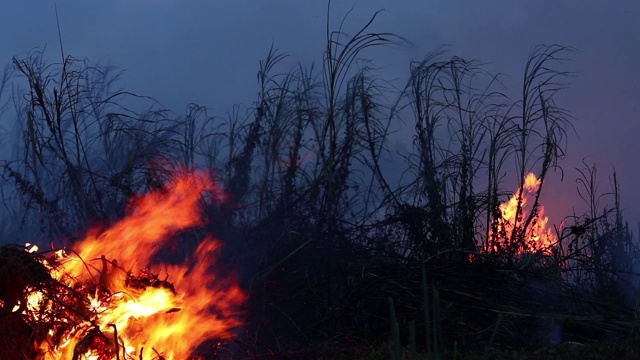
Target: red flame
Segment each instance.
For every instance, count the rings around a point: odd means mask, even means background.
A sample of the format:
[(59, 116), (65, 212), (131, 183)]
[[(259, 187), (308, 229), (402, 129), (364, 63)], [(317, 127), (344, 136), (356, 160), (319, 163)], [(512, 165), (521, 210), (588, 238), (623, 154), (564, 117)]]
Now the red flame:
[[(531, 219), (530, 223), (525, 227), (527, 219), (529, 218), (532, 210), (532, 205), (530, 202), (539, 190), (541, 182), (533, 173), (529, 173), (525, 178), (521, 193), (520, 187), (513, 196), (507, 201), (499, 205), (501, 218), (496, 219), (496, 227), (498, 231), (491, 229), (489, 238), (491, 250), (497, 251), (501, 248), (508, 248), (511, 237), (514, 233), (522, 232), (523, 244), (517, 247), (516, 252), (519, 253), (543, 251), (543, 253), (550, 254), (552, 249), (557, 243), (557, 237), (549, 226), (549, 220), (545, 213), (544, 206), (539, 205), (537, 211)], [(518, 203), (520, 200), (520, 212), (518, 215)]]
[[(29, 293), (25, 314), (41, 324), (50, 324), (45, 338), (37, 341), (38, 359), (139, 359), (144, 351), (144, 359), (187, 359), (200, 344), (209, 339), (226, 339), (232, 337), (232, 329), (241, 324), (237, 308), (246, 298), (237, 284), (229, 279), (216, 278), (211, 272), (220, 243), (209, 236), (202, 240), (188, 265), (152, 264), (154, 257), (167, 243), (177, 231), (202, 224), (203, 220), (198, 206), (204, 192), (216, 195), (218, 190), (212, 180), (203, 172), (185, 172), (175, 177), (164, 189), (146, 194), (132, 202), (130, 214), (105, 231), (93, 230), (69, 252), (58, 251), (56, 259), (44, 261), (52, 277), (85, 298), (80, 300), (63, 294), (53, 300), (54, 295), (34, 289)], [(49, 319), (54, 315), (60, 317), (61, 310), (67, 318)], [(79, 308), (78, 301), (86, 304)]]

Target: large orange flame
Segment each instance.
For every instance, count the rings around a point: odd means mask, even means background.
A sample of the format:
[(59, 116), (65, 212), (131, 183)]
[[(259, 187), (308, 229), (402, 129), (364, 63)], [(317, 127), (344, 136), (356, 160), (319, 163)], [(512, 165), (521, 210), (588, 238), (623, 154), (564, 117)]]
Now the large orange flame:
[[(548, 225), (549, 220), (545, 213), (544, 206), (539, 205), (535, 214), (526, 228), (524, 228), (532, 210), (532, 205), (528, 202), (537, 192), (540, 188), (541, 182), (533, 173), (529, 173), (524, 179), (524, 183), (522, 189), (518, 188), (514, 195), (507, 201), (499, 205), (501, 218), (495, 219), (496, 223), (496, 229), (491, 228), (490, 235), (490, 242), (491, 250), (497, 251), (501, 248), (508, 248), (515, 233), (516, 242), (518, 237), (522, 238), (522, 243), (516, 246), (516, 252), (519, 253), (543, 251), (543, 253), (550, 254), (552, 249), (557, 243), (557, 237)], [(518, 214), (518, 204), (520, 201), (520, 214)]]
[[(153, 258), (177, 231), (201, 224), (202, 218), (198, 206), (204, 192), (216, 195), (217, 189), (210, 177), (201, 172), (186, 172), (175, 177), (164, 189), (146, 194), (132, 202), (129, 215), (105, 231), (94, 230), (69, 253), (57, 252), (58, 258), (48, 264), (52, 277), (80, 294), (86, 294), (86, 312), (70, 311), (68, 317), (77, 319), (56, 319), (61, 326), (49, 329), (47, 339), (37, 344), (41, 355), (38, 359), (94, 359), (98, 360), (127, 359), (188, 359), (199, 345), (208, 340), (230, 338), (232, 329), (240, 324), (237, 309), (246, 296), (232, 280), (216, 278), (211, 272), (220, 243), (207, 236), (196, 249), (194, 258), (184, 265), (152, 264)], [(59, 303), (59, 299), (48, 299), (39, 291), (32, 291), (27, 308), (35, 319), (46, 316), (47, 310)], [(152, 274), (163, 274), (164, 279)]]

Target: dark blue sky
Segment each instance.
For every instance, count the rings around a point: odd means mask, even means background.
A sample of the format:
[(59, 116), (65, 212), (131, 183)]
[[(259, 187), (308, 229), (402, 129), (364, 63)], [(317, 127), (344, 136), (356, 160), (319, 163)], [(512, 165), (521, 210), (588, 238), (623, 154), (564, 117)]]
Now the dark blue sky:
[[(382, 68), (387, 79), (406, 79), (409, 62), (444, 44), (450, 45), (449, 54), (477, 59), (488, 64), (487, 71), (506, 73), (505, 84), (516, 92), (531, 47), (539, 43), (570, 45), (580, 50), (573, 55), (572, 69), (579, 72), (571, 81), (571, 87), (557, 100), (572, 112), (579, 137), (570, 137), (568, 157), (561, 164), (565, 170), (565, 180), (560, 184), (558, 174), (554, 174), (545, 191), (548, 212), (555, 223), (570, 211), (570, 203), (583, 210), (575, 194), (575, 169), (584, 157), (598, 165), (601, 191), (608, 191), (611, 169), (616, 168), (622, 191), (622, 203), (633, 226), (640, 217), (639, 157), (640, 111), (640, 1), (622, 1), (610, 2), (597, 0), (473, 1), (428, 0), (368, 1), (334, 0), (334, 21), (338, 21), (349, 8), (355, 7), (351, 17), (354, 24), (362, 24), (377, 10), (384, 8), (374, 29), (393, 32), (410, 40), (414, 45), (408, 48), (375, 50), (369, 56)], [(167, 107), (181, 114), (187, 103), (194, 102), (211, 107), (213, 113), (223, 115), (235, 103), (250, 104), (257, 92), (255, 77), (258, 61), (263, 58), (272, 43), (292, 56), (292, 62), (318, 62), (324, 48), (326, 2), (318, 0), (255, 0), (199, 1), (139, 0), (85, 1), (59, 0), (57, 4), (66, 53), (114, 64), (126, 71), (122, 84), (129, 91), (154, 97)], [(23, 0), (4, 3), (0, 15), (0, 63), (8, 63), (14, 55), (23, 55), (32, 48), (47, 45), (47, 54), (57, 60), (58, 50), (54, 6), (52, 1)]]

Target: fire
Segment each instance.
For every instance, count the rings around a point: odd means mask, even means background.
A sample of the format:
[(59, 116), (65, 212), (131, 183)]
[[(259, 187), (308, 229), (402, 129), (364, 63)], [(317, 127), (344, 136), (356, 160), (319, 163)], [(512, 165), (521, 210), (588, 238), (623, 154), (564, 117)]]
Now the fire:
[[(210, 237), (203, 239), (196, 250), (194, 257), (184, 264), (153, 264), (154, 257), (176, 232), (204, 223), (198, 207), (204, 193), (219, 197), (216, 186), (204, 172), (185, 172), (176, 177), (164, 189), (146, 194), (132, 201), (128, 215), (108, 229), (102, 231), (94, 229), (69, 252), (58, 251), (52, 255), (42, 257), (41, 262), (48, 270), (52, 280), (58, 285), (56, 291), (28, 288), (27, 304), (11, 304), (13, 313), (21, 312), (40, 330), (43, 326), (45, 335), (35, 343), (38, 360), (77, 359), (107, 360), (116, 359), (189, 359), (199, 345), (208, 340), (230, 338), (234, 327), (240, 325), (238, 309), (246, 297), (239, 287), (232, 280), (216, 278), (211, 273), (221, 243)], [(36, 251), (34, 246), (26, 246), (29, 252)]]
[[(539, 205), (535, 214), (525, 230), (526, 220), (530, 217), (533, 199), (540, 187), (541, 182), (534, 173), (529, 173), (524, 179), (524, 183), (522, 188), (523, 194), (519, 187), (514, 195), (507, 201), (499, 205), (499, 209), (501, 218), (496, 219), (495, 227), (490, 230), (490, 242), (491, 250), (498, 251), (502, 248), (509, 248), (509, 246), (514, 246), (517, 253), (534, 252), (541, 251), (546, 254), (550, 254), (552, 249), (557, 243), (557, 237), (548, 225), (549, 220), (545, 213), (544, 206)], [(519, 238), (523, 240), (521, 243), (513, 244), (511, 240)], [(520, 212), (518, 215), (518, 203), (520, 200)]]

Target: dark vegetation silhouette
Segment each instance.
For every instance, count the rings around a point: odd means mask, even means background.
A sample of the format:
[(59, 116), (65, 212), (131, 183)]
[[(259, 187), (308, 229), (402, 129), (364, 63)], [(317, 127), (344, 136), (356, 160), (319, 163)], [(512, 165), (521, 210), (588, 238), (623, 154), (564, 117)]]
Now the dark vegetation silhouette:
[[(534, 46), (524, 67), (519, 98), (508, 97), (497, 76), (484, 71), (481, 63), (436, 51), (411, 64), (405, 87), (393, 89), (366, 58), (368, 48), (403, 44), (405, 40), (393, 34), (371, 31), (377, 13), (353, 35), (327, 25), (327, 42), (321, 69), (300, 65), (283, 72), (285, 54), (272, 47), (260, 63), (257, 76), (259, 96), (250, 109), (235, 108), (224, 118), (211, 116), (203, 105), (189, 104), (182, 116), (164, 109), (153, 100), (118, 89), (118, 69), (67, 56), (61, 63), (49, 63), (41, 50), (16, 58), (5, 70), (0, 89), (3, 118), (14, 108), (13, 151), (2, 163), (2, 196), (8, 241), (71, 244), (98, 220), (107, 224), (123, 216), (129, 197), (160, 187), (176, 168), (208, 167), (232, 197), (230, 204), (207, 204), (208, 225), (192, 232), (211, 232), (225, 241), (223, 269), (239, 272), (249, 298), (246, 309), (248, 324), (230, 346), (250, 357), (308, 357), (313, 348), (338, 348), (352, 344), (381, 344), (393, 337), (392, 356), (402, 357), (401, 344), (429, 352), (436, 358), (453, 352), (538, 347), (561, 341), (622, 340), (636, 336), (637, 245), (621, 214), (619, 186), (613, 173), (611, 194), (600, 192), (595, 165), (581, 164), (577, 186), (587, 212), (569, 216), (557, 231), (558, 243), (546, 251), (535, 250), (527, 240), (527, 231), (535, 224), (541, 193), (550, 170), (558, 170), (566, 148), (567, 132), (572, 130), (572, 117), (555, 100), (571, 73), (563, 69), (573, 48), (558, 45)], [(537, 173), (542, 185), (534, 195), (532, 211), (525, 213), (519, 198), (517, 221), (511, 231), (504, 226), (498, 206), (513, 192), (512, 183), (522, 190), (527, 172)], [(412, 146), (406, 154), (393, 154), (388, 144), (393, 131), (411, 132)], [(184, 233), (177, 252), (162, 253), (169, 260), (192, 252), (199, 234)], [(604, 207), (604, 195), (613, 198), (613, 207)], [(399, 156), (403, 159), (390, 167), (388, 159)]]

